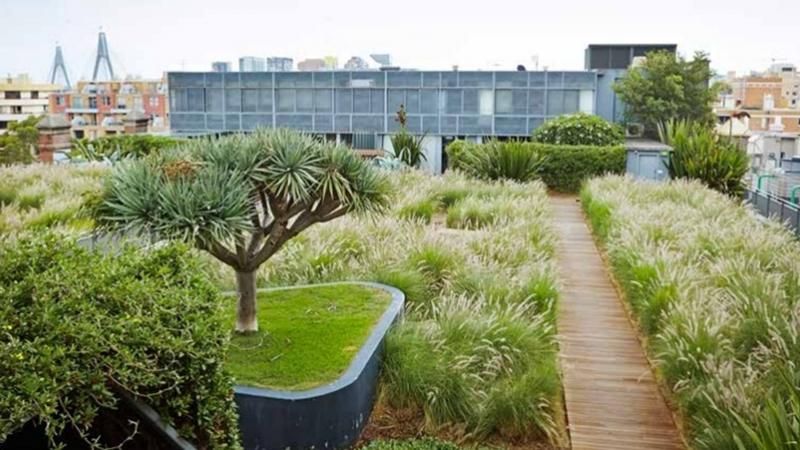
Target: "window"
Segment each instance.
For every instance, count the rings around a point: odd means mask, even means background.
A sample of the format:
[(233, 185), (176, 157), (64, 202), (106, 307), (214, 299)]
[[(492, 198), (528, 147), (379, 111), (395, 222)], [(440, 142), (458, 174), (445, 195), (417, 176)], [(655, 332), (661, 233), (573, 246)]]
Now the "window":
[(57, 106), (58, 105), (60, 106), (64, 104), (64, 97), (59, 95), (60, 96), (55, 96), (55, 100)]
[(314, 92), (314, 105), (315, 111), (320, 112), (332, 112), (332, 91), (329, 89), (316, 89)]
[(111, 98), (108, 96), (103, 96), (102, 98), (102, 102), (104, 106), (110, 106), (111, 104)]
[(39, 92), (37, 91), (31, 91), (30, 96), (31, 99), (38, 99), (39, 97)]
[(280, 89), (276, 90), (277, 104), (277, 112), (294, 112), (295, 102), (295, 89)]
[(312, 89), (297, 89), (296, 94), (296, 110), (299, 112), (313, 112), (313, 93)]
[(241, 89), (237, 88), (226, 88), (225, 91), (225, 112), (234, 112), (236, 113), (241, 112), (242, 108), (241, 101)]
[(21, 97), (20, 91), (6, 91), (5, 94), (5, 99), (20, 99)]
[(82, 103), (81, 98), (77, 98), (77, 97), (72, 99), (72, 108), (77, 109), (83, 108), (82, 107)]
[(11, 108), (11, 113), (14, 114), (22, 114), (22, 106), (12, 105)]
[[(205, 112), (223, 112), (223, 90), (220, 88), (207, 88), (205, 91)], [(200, 111), (204, 111), (201, 108)]]
[(352, 89), (335, 89), (335, 107), (337, 113), (352, 113), (352, 95), (353, 97)]
[(95, 97), (89, 97), (88, 102), (88, 106), (90, 109), (94, 109), (97, 108), (97, 98)]
[(154, 108), (159, 106), (159, 98), (154, 96), (153, 96), (149, 98), (149, 102), (150, 106)]

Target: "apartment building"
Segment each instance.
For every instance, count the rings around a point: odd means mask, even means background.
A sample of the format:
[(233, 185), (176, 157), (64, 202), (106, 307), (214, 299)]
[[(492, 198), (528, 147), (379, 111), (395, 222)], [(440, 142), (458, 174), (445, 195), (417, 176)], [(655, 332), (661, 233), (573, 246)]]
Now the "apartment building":
[(249, 56), (239, 58), (239, 72), (264, 72), (266, 69), (266, 62), (265, 58)]
[(33, 82), (28, 75), (23, 74), (15, 77), (7, 76), (0, 79), (0, 133), (4, 133), (9, 123), (23, 120), (32, 115), (37, 116), (49, 112), (49, 97), (51, 93), (59, 92), (61, 85), (54, 84)]
[(293, 59), (286, 57), (268, 57), (267, 60), (266, 71), (289, 71), (293, 70)]
[(167, 96), (166, 87), (162, 80), (127, 80), (123, 81), (80, 81), (73, 90), (52, 94), (49, 99), (49, 107), (52, 112), (66, 114), (72, 125), (73, 137), (80, 138), (87, 137), (93, 139), (104, 135), (119, 134), (124, 131), (123, 123), (124, 117), (133, 112), (143, 113), (150, 116), (148, 132), (158, 132), (167, 131), (169, 127)]

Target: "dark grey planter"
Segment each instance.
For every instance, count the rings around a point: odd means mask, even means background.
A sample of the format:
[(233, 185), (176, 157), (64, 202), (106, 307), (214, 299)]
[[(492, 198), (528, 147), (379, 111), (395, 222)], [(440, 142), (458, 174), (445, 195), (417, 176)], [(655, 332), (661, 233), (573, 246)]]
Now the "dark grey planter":
[[(377, 283), (357, 282), (320, 284), (360, 284), (384, 290), (391, 294), (392, 300), (371, 334), (343, 375), (330, 384), (303, 391), (285, 391), (243, 386), (235, 386), (235, 400), (238, 407), (240, 432), (245, 450), (330, 449), (349, 447), (356, 442), (371, 413), (375, 398), (381, 365), (384, 338), (389, 329), (402, 313), (405, 297), (401, 290)], [(258, 290), (264, 291), (303, 288), (308, 286)]]

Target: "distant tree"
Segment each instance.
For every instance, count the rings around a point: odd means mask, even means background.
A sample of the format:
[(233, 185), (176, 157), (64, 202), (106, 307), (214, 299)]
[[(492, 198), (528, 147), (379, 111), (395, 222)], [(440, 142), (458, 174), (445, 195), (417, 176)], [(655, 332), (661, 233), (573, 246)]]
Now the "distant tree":
[(311, 136), (288, 130), (258, 130), (251, 134), (185, 141), (144, 158), (126, 160), (115, 167), (101, 196), (95, 200), (95, 213), (100, 227), (141, 232), (153, 231), (164, 237), (184, 240), (207, 252), (236, 271), (238, 302), (236, 330), (242, 332), (257, 331), (256, 298), (256, 270), (288, 241), (315, 223), (328, 222), (351, 212), (373, 212), (383, 210), (388, 204), (389, 185), (386, 177), (348, 148), (314, 140)]
[(714, 123), (712, 105), (718, 94), (725, 87), (718, 83), (709, 84), (713, 74), (710, 68), (710, 61), (705, 53), (698, 51), (690, 61), (668, 51), (649, 52), (643, 65), (630, 69), (622, 79), (615, 83), (614, 89), (624, 103), (626, 120), (643, 123), (648, 134), (656, 135), (658, 126), (672, 120), (687, 120), (710, 126)]
[(38, 141), (39, 132), (36, 126), (41, 117), (34, 116), (31, 116), (21, 121), (9, 123), (6, 134), (0, 135), (0, 165), (21, 164), (28, 164), (32, 162), (35, 151)]

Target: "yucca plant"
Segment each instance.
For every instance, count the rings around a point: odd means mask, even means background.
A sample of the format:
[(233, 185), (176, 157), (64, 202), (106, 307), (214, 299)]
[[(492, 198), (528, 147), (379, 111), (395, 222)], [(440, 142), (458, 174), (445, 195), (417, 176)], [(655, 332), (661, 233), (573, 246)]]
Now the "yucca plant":
[(543, 161), (540, 155), (522, 142), (514, 141), (507, 142), (491, 141), (483, 145), (470, 147), (461, 157), (460, 168), (468, 174), (477, 178), (492, 180), (499, 180), (503, 179), (527, 182), (538, 178), (538, 171)]
[(288, 241), (315, 223), (327, 222), (351, 212), (376, 212), (387, 206), (389, 185), (383, 175), (347, 148), (319, 142), (307, 135), (287, 130), (258, 130), (252, 134), (190, 141), (144, 159), (126, 161), (116, 167), (109, 179), (96, 211), (99, 224), (104, 228), (140, 232), (154, 232), (163, 237), (188, 241), (234, 269), (236, 273), (238, 300), (236, 331), (241, 332), (257, 331), (256, 306), (256, 270)]
[(394, 156), (400, 160), (406, 165), (410, 167), (416, 168), (424, 161), (426, 161), (426, 157), (422, 143), (424, 136), (413, 136), (405, 127), (401, 127), (400, 131), (392, 136), (391, 140), (394, 151)]
[(749, 168), (749, 160), (747, 154), (734, 143), (728, 139), (717, 134), (712, 129), (698, 123), (683, 121), (671, 121), (659, 127), (659, 132), (662, 142), (672, 147), (668, 163), (668, 171), (672, 178), (680, 178), (697, 179), (713, 189), (732, 196), (740, 196), (744, 191), (743, 179)]

